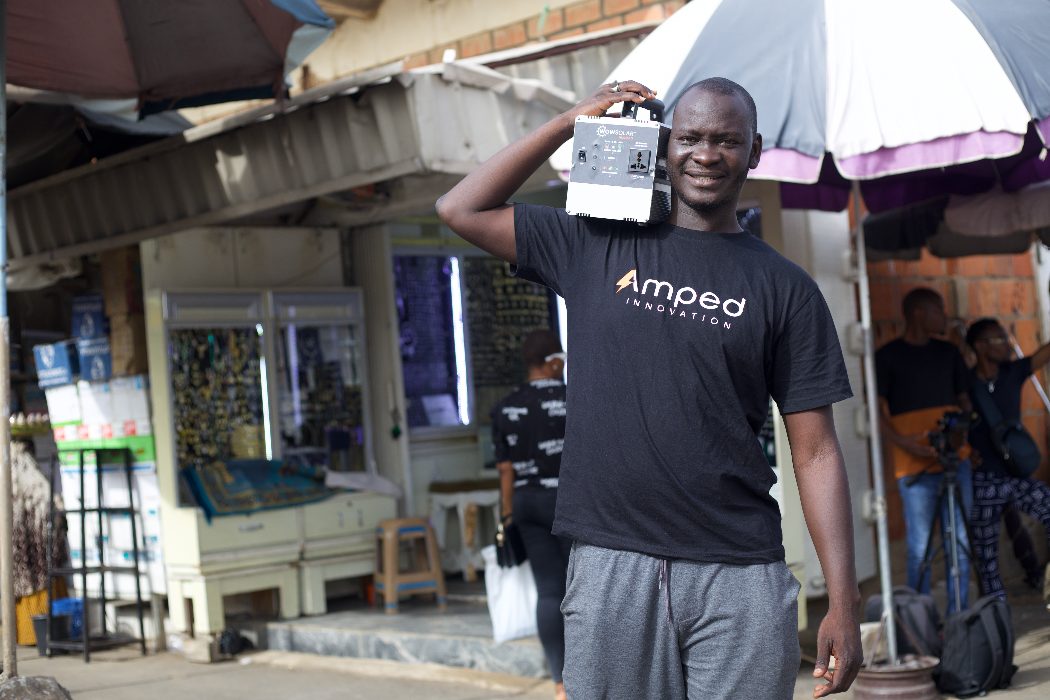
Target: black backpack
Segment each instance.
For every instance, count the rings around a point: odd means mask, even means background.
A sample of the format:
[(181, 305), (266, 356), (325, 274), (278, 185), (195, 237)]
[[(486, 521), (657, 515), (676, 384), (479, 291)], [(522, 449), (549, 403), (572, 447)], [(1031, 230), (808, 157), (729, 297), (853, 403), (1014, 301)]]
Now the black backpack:
[(933, 673), (939, 691), (963, 698), (979, 695), (991, 690), (1008, 687), (1017, 667), (1013, 664), (1014, 640), (1009, 607), (1004, 600), (993, 595), (981, 598), (971, 608), (952, 615), (946, 619), (944, 629), (944, 646), (940, 664)]
[[(893, 589), (893, 599), (898, 655), (915, 654), (936, 657), (941, 656), (942, 644), (939, 615), (933, 597), (927, 594), (921, 594), (906, 586), (898, 586)], [(865, 620), (871, 622), (880, 621), (882, 613), (882, 595), (873, 595), (868, 600), (865, 607)]]

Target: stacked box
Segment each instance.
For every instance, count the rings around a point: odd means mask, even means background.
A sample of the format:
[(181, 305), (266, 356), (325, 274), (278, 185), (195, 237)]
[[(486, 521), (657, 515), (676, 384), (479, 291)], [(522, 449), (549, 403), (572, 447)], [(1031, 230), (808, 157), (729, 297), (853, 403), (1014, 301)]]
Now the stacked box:
[(56, 343), (34, 346), (34, 358), (39, 386), (44, 389), (71, 384), (76, 381), (76, 377), (79, 373), (79, 360), (74, 341), (63, 341)]
[[(132, 487), (140, 544), (143, 593), (166, 592), (160, 534), (160, 500), (156, 471), (156, 460), (150, 413), (148, 381), (144, 375), (99, 382), (80, 381), (76, 384), (48, 389), (46, 394), (60, 460), (62, 490), (66, 508), (95, 507), (98, 503), (98, 474), (93, 453), (85, 453), (83, 506), (80, 501), (79, 450), (97, 448), (129, 449), (132, 456)], [(85, 523), (87, 546), (82, 548), (79, 515), (67, 517), (68, 535), (73, 566), (98, 564), (100, 545), (107, 565), (130, 565), (133, 558), (130, 519), (126, 514), (105, 515), (100, 539), (98, 515), (88, 514)], [(121, 458), (107, 457), (102, 469), (101, 485), (103, 505), (110, 507), (128, 507), (127, 488)], [(106, 594), (129, 598), (134, 595), (134, 578), (130, 575), (106, 574)], [(88, 577), (88, 595), (97, 594), (102, 578), (97, 574)], [(73, 584), (78, 591), (83, 586), (79, 577), (74, 577)]]
[[(160, 497), (155, 464), (155, 455), (152, 436), (111, 440), (113, 447), (122, 440), (133, 453), (132, 476), (132, 497), (136, 510), (136, 527), (139, 541), (140, 568), (143, 572), (141, 584), (144, 593), (164, 593), (166, 589), (161, 544)], [(98, 564), (100, 546), (108, 565), (127, 566), (133, 563), (133, 553), (130, 517), (124, 514), (111, 514), (103, 517), (101, 539), (97, 514), (88, 514), (85, 520), (86, 550), (82, 548), (79, 516), (67, 516), (67, 530), (73, 566)], [(65, 508), (94, 507), (98, 504), (98, 471), (92, 454), (85, 454), (83, 503), (80, 498), (81, 491), (78, 452), (60, 452), (61, 478)], [(128, 503), (126, 479), (122, 464), (107, 458), (102, 467), (101, 487), (103, 504), (108, 507), (127, 507)], [(134, 597), (134, 578), (129, 574), (106, 574), (107, 596)], [(100, 575), (88, 575), (88, 595), (97, 593), (101, 583)], [(73, 586), (79, 593), (82, 586), (80, 577), (74, 577)]]
[(112, 361), (106, 316), (101, 295), (93, 294), (74, 297), (72, 308), (72, 334), (76, 342), (81, 379), (100, 382), (107, 379), (112, 375)]

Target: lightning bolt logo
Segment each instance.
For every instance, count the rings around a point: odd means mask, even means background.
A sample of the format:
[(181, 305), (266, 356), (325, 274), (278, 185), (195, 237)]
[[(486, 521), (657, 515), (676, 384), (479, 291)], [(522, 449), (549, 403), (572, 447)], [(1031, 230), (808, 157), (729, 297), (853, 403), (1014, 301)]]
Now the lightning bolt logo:
[(635, 283), (637, 269), (632, 269), (617, 282), (617, 286), (616, 293), (618, 294), (628, 287)]

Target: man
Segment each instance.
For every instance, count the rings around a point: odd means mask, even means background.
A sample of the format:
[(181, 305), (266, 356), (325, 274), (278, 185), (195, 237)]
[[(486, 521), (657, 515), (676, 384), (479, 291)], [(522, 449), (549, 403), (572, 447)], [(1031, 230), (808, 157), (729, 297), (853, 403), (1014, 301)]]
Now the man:
[(562, 677), (565, 651), (563, 618), (560, 608), (563, 597), (571, 542), (552, 533), (565, 428), (565, 385), (562, 381), (565, 357), (559, 339), (552, 331), (544, 329), (531, 332), (523, 341), (522, 352), (527, 371), (527, 382), (495, 406), (492, 413), (493, 443), (500, 476), (503, 521), (507, 525), (513, 520), (521, 535), (536, 583), (538, 597), (536, 614), (538, 632), (555, 686), (555, 695), (558, 700), (566, 700)]
[[(922, 570), (923, 557), (935, 518), (940, 517), (942, 534), (951, 531), (947, 504), (937, 513), (943, 469), (937, 452), (930, 442), (929, 435), (938, 428), (938, 422), (948, 412), (962, 410), (969, 414), (972, 407), (968, 396), (966, 366), (957, 348), (950, 342), (933, 337), (945, 333), (947, 320), (943, 300), (937, 292), (927, 288), (917, 288), (906, 295), (901, 305), (906, 325), (904, 335), (881, 347), (875, 355), (881, 411), (881, 429), (886, 441), (902, 501), (906, 531), (908, 585), (921, 592), (930, 592), (931, 572)], [(969, 562), (967, 555), (968, 543), (962, 516), (970, 510), (972, 495), (968, 448), (962, 448), (957, 473), (962, 502), (957, 510), (958, 578), (962, 583), (956, 596), (951, 557), (947, 551), (949, 539), (944, 538), (949, 614), (968, 606)]]
[(570, 317), (569, 342), (578, 358), (568, 390), (569, 411), (554, 532), (574, 540), (564, 603), (566, 646), (565, 686), (570, 698), (596, 698), (791, 698), (799, 664), (796, 611), (799, 586), (785, 565), (778, 506), (768, 493), (775, 479), (756, 438), (773, 397), (784, 412), (803, 508), (828, 583), (830, 611), (819, 628), (814, 698), (848, 689), (858, 669), (860, 654), (850, 497), (830, 405), (851, 395), (834, 324), (817, 286), (805, 273), (737, 225), (736, 210), (741, 187), (763, 150), (754, 102), (742, 86), (714, 77), (686, 89), (675, 107), (666, 164), (674, 193), (669, 223), (649, 227), (571, 216), (560, 210), (505, 202), (572, 133), (576, 116), (600, 116), (621, 101), (640, 103), (655, 93), (635, 81), (611, 83), (484, 163), (436, 203), (440, 217), (465, 239), (517, 266), (517, 274), (545, 283), (565, 298)]
[[(1030, 375), (1046, 366), (1050, 359), (1050, 344), (1043, 345), (1032, 355), (1014, 360), (1008, 334), (995, 319), (985, 318), (973, 323), (965, 338), (976, 354), (977, 362), (971, 373), (970, 388), (975, 406), (982, 419), (970, 432), (970, 442), (979, 458), (973, 477), (974, 503), (971, 511), (975, 558), (984, 593), (1006, 598), (998, 564), (999, 522), (1005, 508), (1012, 505), (1043, 523), (1050, 542), (1050, 487), (1036, 479), (1011, 476), (1002, 457), (992, 438), (992, 419), (983, 415), (982, 400), (991, 401), (1000, 414), (998, 420), (1021, 422), (1021, 390)], [(985, 396), (978, 398), (976, 392), (985, 392)]]

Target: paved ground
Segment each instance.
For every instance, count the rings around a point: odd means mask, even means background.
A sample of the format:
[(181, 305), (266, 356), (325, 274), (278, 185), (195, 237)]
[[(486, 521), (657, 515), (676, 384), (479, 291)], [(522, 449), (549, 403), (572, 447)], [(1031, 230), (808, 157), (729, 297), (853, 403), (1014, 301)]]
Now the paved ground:
[[(40, 658), (32, 648), (21, 648), (19, 674), (55, 676), (77, 700), (173, 700), (187, 698), (194, 700), (286, 700), (299, 698), (352, 700), (378, 698), (385, 700), (499, 700), (507, 698), (551, 700), (554, 686), (546, 681), (432, 665), (318, 656), (288, 652), (268, 651), (247, 655), (230, 662), (203, 665), (187, 662), (181, 655), (170, 653), (141, 657), (131, 649), (97, 653), (89, 665), (75, 656)], [(1004, 700), (1046, 700), (1050, 695), (1050, 615), (1039, 595), (1014, 588), (1010, 591), (1017, 642), (1015, 662), (1020, 668), (1012, 688), (994, 694)], [(805, 663), (796, 686), (795, 700), (809, 699), (815, 684), (810, 675), (813, 667)], [(821, 611), (811, 603), (811, 629), (818, 623)], [(808, 646), (805, 632), (802, 636), (803, 650)], [(852, 692), (838, 697), (853, 698)]]
[[(385, 700), (497, 700), (514, 697), (523, 700), (548, 700), (553, 696), (550, 682), (446, 668), (432, 665), (326, 657), (285, 652), (260, 652), (229, 662), (206, 665), (190, 663), (177, 654), (168, 653), (142, 658), (131, 650), (118, 650), (96, 654), (88, 665), (76, 657), (39, 658), (32, 649), (22, 649), (19, 670), (22, 675), (48, 675), (56, 677), (77, 700), (173, 700), (185, 698), (204, 700), (285, 700), (297, 698), (355, 700), (378, 698)], [(1015, 661), (1021, 668), (1011, 689), (996, 694), (1006, 700), (1045, 700), (1050, 694), (1050, 614), (1043, 610), (1044, 619), (1037, 616), (1040, 611), (1032, 605), (1032, 618), (1022, 622), (1028, 630), (1019, 640)], [(794, 700), (810, 698), (814, 683), (810, 677), (811, 667), (805, 666), (800, 673)]]

